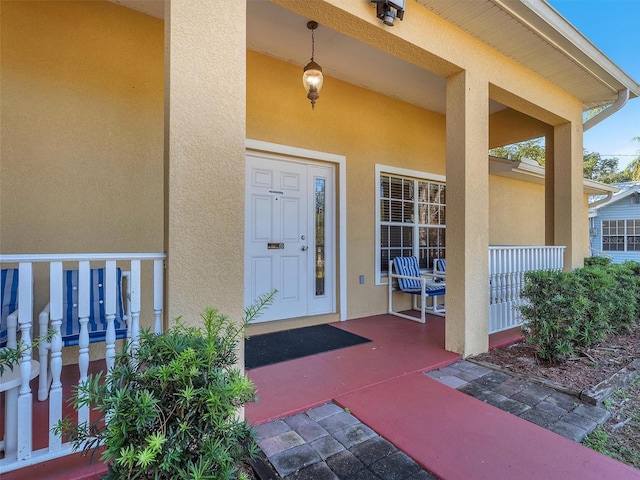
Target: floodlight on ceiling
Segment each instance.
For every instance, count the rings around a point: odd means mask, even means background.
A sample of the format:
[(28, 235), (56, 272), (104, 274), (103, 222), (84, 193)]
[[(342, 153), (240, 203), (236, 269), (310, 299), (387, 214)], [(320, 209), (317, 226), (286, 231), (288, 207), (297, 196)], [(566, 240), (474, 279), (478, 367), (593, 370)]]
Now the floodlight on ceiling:
[(404, 15), (405, 0), (371, 0), (371, 2), (376, 4), (376, 15), (386, 26), (393, 26), (396, 17), (402, 20)]

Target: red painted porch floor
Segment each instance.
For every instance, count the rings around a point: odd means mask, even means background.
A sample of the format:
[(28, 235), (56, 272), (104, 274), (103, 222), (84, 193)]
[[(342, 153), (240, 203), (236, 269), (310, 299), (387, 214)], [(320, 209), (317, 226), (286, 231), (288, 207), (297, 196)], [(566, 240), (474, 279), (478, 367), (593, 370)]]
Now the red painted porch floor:
[[(508, 479), (560, 479), (565, 480), (640, 479), (640, 472), (565, 438), (428, 378), (423, 373), (455, 362), (460, 356), (443, 350), (444, 338), (444, 319), (429, 316), (425, 325), (384, 315), (380, 315), (333, 325), (373, 340), (369, 343), (251, 370), (247, 373), (257, 386), (259, 401), (246, 407), (246, 416), (251, 423), (259, 424), (298, 413), (331, 401), (350, 411), (353, 415), (414, 459), (417, 463), (440, 478), (457, 480)], [(510, 333), (493, 336), (490, 347), (516, 340), (518, 333)]]
[(281, 417), (292, 415), (327, 402), (345, 394), (411, 373), (437, 369), (455, 362), (461, 357), (457, 354), (445, 351), (442, 347), (444, 343), (444, 318), (430, 316), (426, 324), (400, 319), (387, 314), (337, 323), (332, 325), (372, 340), (372, 342), (254, 369), (246, 371), (257, 388), (258, 401), (246, 406), (246, 416), (250, 423), (259, 424)]

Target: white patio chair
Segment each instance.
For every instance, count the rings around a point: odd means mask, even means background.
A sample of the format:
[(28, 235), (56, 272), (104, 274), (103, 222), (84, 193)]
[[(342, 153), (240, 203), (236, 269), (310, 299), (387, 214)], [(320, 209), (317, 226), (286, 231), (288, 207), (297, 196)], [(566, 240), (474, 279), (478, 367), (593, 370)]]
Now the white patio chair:
[[(387, 313), (400, 317), (424, 323), (426, 320), (425, 313), (428, 312), (435, 315), (444, 316), (445, 312), (444, 304), (439, 303), (438, 297), (445, 295), (445, 283), (438, 274), (421, 274), (417, 257), (411, 257), (395, 257), (389, 264), (388, 301), (389, 307)], [(419, 320), (412, 316), (395, 311), (393, 307), (393, 302), (394, 290), (398, 290), (413, 296), (413, 309), (422, 312)], [(428, 306), (427, 298), (432, 297), (432, 303)], [(394, 285), (394, 280), (397, 281), (397, 289)], [(420, 301), (420, 305), (418, 309), (418, 298)]]
[(434, 259), (433, 266), (433, 272), (435, 276), (444, 280), (446, 277), (446, 260), (444, 259)]

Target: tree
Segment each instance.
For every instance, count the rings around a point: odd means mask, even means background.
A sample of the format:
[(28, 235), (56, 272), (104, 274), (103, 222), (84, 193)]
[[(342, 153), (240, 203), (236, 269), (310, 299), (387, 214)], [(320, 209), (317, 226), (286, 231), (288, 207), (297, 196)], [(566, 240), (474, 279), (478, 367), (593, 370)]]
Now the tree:
[[(619, 171), (619, 159), (615, 157), (611, 158), (602, 158), (598, 152), (590, 152), (584, 148), (583, 153), (583, 176), (588, 179), (610, 184), (631, 181), (640, 181), (640, 149), (637, 153), (637, 157), (622, 171)], [(541, 166), (545, 166), (545, 150), (542, 137), (537, 139), (531, 140), (495, 148), (489, 151), (490, 155), (515, 161), (520, 161), (523, 156), (534, 160)], [(640, 142), (640, 136), (633, 139)]]
[[(623, 172), (628, 175), (630, 181), (640, 181), (640, 150), (636, 151), (636, 156), (628, 165)], [(633, 140), (640, 142), (640, 136), (636, 136)]]
[(601, 158), (600, 154), (595, 152), (590, 152), (584, 148), (583, 155), (583, 176), (588, 179), (606, 183), (617, 183), (630, 180), (629, 175), (624, 172), (620, 172), (618, 169), (619, 158)]
[(535, 139), (504, 146), (495, 148), (489, 151), (490, 155), (502, 158), (506, 158), (515, 161), (520, 161), (522, 157), (526, 157), (536, 161), (543, 167), (545, 164), (545, 150), (542, 137)]

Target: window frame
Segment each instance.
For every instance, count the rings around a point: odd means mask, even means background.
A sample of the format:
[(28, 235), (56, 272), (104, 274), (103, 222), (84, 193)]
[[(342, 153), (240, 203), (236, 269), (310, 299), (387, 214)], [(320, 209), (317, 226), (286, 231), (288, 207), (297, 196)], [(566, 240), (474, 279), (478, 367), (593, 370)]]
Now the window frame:
[[(600, 226), (602, 234), (601, 237), (601, 250), (604, 252), (611, 252), (615, 253), (617, 252), (632, 253), (640, 251), (640, 249), (634, 250), (629, 250), (629, 241), (630, 237), (640, 237), (640, 235), (635, 230), (640, 227), (640, 219), (636, 218), (623, 218), (621, 219), (603, 219)], [(616, 242), (616, 245), (622, 245), (623, 249), (605, 249), (605, 237), (622, 237), (622, 243)], [(623, 222), (622, 232), (616, 232), (615, 234), (611, 234), (611, 223)], [(606, 228), (609, 233), (605, 235), (605, 221), (607, 224)], [(634, 224), (630, 227), (630, 221)], [(618, 225), (616, 225), (615, 229), (619, 229)], [(630, 232), (630, 228), (635, 231)], [(611, 242), (606, 242), (610, 245), (611, 245)]]
[[(388, 285), (388, 276), (381, 271), (381, 207), (381, 193), (380, 184), (382, 175), (387, 175), (398, 176), (415, 180), (441, 183), (446, 186), (446, 176), (427, 172), (408, 169), (380, 164), (376, 164), (375, 167), (375, 264), (375, 281), (376, 285)], [(419, 242), (414, 242), (413, 249), (416, 256), (420, 248)], [(420, 224), (415, 223), (411, 223), (406, 225), (414, 227)], [(446, 222), (442, 228), (446, 231)]]

